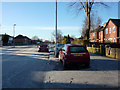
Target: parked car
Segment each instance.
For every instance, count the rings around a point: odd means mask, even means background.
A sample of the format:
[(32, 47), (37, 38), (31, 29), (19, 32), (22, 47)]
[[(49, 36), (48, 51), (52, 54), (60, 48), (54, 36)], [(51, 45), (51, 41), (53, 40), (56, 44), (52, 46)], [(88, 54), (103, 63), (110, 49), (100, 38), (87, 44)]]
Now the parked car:
[(38, 52), (42, 52), (41, 51), (45, 52), (49, 52), (48, 45), (41, 44), (40, 46), (39, 44), (39, 48)]
[(82, 45), (72, 44), (67, 44), (60, 50), (59, 55), (59, 60), (62, 61), (63, 65), (64, 69), (65, 68), (70, 65), (79, 64), (77, 65), (83, 64), (87, 67), (89, 67), (90, 63), (90, 57), (89, 53), (86, 48)]
[(61, 48), (64, 48), (62, 47), (66, 44), (62, 43), (57, 43), (57, 49), (56, 47), (57, 51), (56, 52), (54, 47), (54, 55), (57, 55), (54, 57), (58, 57), (59, 56), (59, 52)]

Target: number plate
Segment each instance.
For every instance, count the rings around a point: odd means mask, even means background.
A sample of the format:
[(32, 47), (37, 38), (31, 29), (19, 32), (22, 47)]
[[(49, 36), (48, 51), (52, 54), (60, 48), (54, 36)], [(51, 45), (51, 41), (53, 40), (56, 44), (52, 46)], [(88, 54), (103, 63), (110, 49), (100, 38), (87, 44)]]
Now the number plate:
[(81, 54), (76, 54), (73, 56), (84, 56)]

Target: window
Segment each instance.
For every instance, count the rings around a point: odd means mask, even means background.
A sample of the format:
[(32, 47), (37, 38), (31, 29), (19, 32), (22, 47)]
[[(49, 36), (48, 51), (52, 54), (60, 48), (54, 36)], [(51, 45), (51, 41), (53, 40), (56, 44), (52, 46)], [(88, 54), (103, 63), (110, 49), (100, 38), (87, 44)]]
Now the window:
[(109, 33), (111, 33), (111, 28), (109, 28)]
[(106, 28), (106, 34), (108, 34), (108, 28)]
[(106, 39), (106, 42), (108, 42), (108, 39)]
[(63, 48), (64, 44), (62, 43), (58, 43), (57, 45), (58, 47), (62, 46)]
[(40, 47), (47, 47), (47, 45), (40, 45)]
[(66, 53), (67, 50), (67, 46), (66, 45), (61, 49), (65, 50)]
[(112, 42), (112, 38), (107, 39), (110, 41), (108, 42)]
[(114, 37), (114, 41), (115, 43), (115, 39)]
[(73, 53), (86, 52), (87, 50), (82, 46), (71, 46), (69, 49), (70, 52)]
[(115, 33), (115, 25), (113, 28), (113, 33)]
[(100, 33), (99, 31), (99, 35), (100, 37)]

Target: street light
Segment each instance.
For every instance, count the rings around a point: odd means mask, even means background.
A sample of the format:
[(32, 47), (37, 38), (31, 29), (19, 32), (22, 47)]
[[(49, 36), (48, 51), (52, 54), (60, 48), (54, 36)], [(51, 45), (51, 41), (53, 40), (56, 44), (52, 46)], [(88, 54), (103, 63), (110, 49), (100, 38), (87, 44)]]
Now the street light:
[(55, 57), (57, 55), (56, 51), (57, 53), (57, 0), (56, 1), (56, 11), (55, 9), (56, 17), (55, 21), (56, 25), (55, 27), (56, 31), (56, 35), (55, 44)]
[(13, 27), (13, 47), (15, 47), (15, 40), (14, 42), (15, 36), (15, 28), (16, 24), (14, 24)]

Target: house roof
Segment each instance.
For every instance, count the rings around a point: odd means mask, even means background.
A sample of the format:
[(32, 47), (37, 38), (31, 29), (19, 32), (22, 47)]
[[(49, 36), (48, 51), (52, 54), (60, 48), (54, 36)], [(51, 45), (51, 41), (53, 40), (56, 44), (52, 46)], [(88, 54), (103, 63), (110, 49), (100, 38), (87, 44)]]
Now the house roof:
[(102, 30), (104, 30), (108, 24), (110, 20), (118, 27), (120, 27), (120, 19), (109, 19), (105, 26), (105, 28), (104, 26)]
[(90, 33), (94, 32), (98, 32), (102, 30), (103, 30), (103, 26), (101, 26), (99, 25), (96, 29), (91, 31)]
[(110, 19), (116, 26), (120, 27), (120, 19)]
[(27, 36), (19, 35), (14, 38), (16, 39), (25, 39), (25, 38), (30, 40), (32, 40), (27, 37)]

